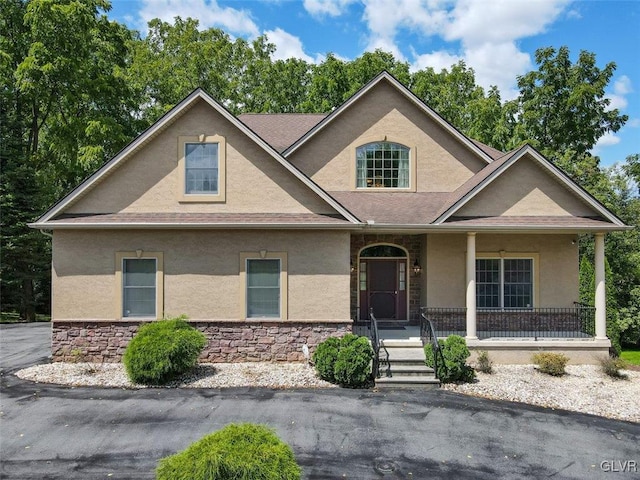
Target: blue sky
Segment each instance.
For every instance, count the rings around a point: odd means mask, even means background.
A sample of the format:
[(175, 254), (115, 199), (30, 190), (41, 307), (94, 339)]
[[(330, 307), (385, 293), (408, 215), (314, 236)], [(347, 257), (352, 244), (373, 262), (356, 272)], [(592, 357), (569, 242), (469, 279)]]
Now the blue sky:
[(608, 134), (600, 140), (593, 153), (600, 156), (604, 167), (640, 152), (640, 1), (598, 0), (336, 0), (113, 0), (109, 17), (145, 33), (147, 20), (158, 18), (171, 22), (175, 16), (198, 18), (202, 28), (220, 27), (232, 36), (250, 39), (264, 33), (276, 47), (275, 59), (293, 57), (302, 58), (310, 62), (319, 62), (330, 52), (343, 59), (353, 59), (365, 52), (380, 48), (409, 63), (414, 70), (430, 66), (439, 71), (462, 59), (475, 70), (477, 82), (483, 86), (498, 85), (504, 99), (516, 96), (516, 77), (535, 68), (533, 54), (539, 47), (568, 45), (574, 60), (581, 50), (594, 51), (600, 68), (612, 60), (618, 66), (607, 92), (612, 104), (630, 117), (626, 126), (615, 134)]

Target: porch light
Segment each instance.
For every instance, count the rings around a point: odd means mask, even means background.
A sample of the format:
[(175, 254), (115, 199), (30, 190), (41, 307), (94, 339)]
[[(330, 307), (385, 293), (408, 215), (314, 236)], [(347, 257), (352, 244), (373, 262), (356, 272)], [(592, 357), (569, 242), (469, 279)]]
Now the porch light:
[(350, 259), (350, 271), (353, 273), (355, 270), (355, 266), (352, 259), (351, 261)]
[(419, 275), (421, 272), (422, 268), (417, 258), (415, 259), (413, 266), (413, 270), (414, 274)]

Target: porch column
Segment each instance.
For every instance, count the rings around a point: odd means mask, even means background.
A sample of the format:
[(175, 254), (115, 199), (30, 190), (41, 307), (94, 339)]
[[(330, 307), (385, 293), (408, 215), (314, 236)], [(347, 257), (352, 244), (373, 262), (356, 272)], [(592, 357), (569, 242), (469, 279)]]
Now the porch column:
[(477, 339), (476, 324), (476, 232), (468, 232), (467, 237), (466, 277), (466, 339)]
[(595, 236), (595, 339), (606, 339), (606, 296), (605, 273), (605, 260), (604, 233), (596, 233)]

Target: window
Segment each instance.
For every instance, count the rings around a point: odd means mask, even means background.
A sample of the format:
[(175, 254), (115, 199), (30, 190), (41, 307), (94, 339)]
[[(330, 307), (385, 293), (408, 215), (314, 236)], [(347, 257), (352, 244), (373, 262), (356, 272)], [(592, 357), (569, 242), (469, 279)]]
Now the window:
[(116, 263), (117, 307), (116, 318), (140, 317), (157, 319), (163, 317), (163, 252), (146, 252), (142, 250), (127, 252), (116, 252)]
[(271, 318), (286, 319), (287, 313), (287, 289), (286, 252), (269, 252), (263, 251), (254, 253), (250, 252), (241, 254), (241, 278), (243, 275), (243, 308), (245, 318)]
[(217, 194), (219, 173), (218, 162), (218, 143), (185, 143), (185, 194)]
[(410, 188), (410, 148), (397, 143), (387, 142), (372, 142), (356, 148), (356, 188)]
[(280, 318), (280, 259), (247, 259), (246, 273), (247, 277), (247, 317), (271, 317)]
[(226, 176), (225, 172), (226, 166), (226, 142), (224, 137), (217, 135), (209, 135), (201, 134), (197, 136), (180, 136), (178, 142), (178, 170), (180, 190), (178, 193), (180, 202), (224, 202), (226, 193), (225, 188)]
[(476, 301), (478, 309), (505, 308), (532, 308), (534, 303), (533, 258), (477, 258), (476, 263)]
[(156, 259), (150, 258), (125, 258), (123, 261), (122, 273), (123, 293), (123, 317), (156, 317)]

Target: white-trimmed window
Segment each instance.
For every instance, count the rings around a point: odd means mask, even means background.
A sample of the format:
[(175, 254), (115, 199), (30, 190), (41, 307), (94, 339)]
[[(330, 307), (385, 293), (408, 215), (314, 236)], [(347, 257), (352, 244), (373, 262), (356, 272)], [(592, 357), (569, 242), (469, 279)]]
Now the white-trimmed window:
[(411, 187), (410, 162), (410, 148), (397, 143), (383, 141), (368, 143), (356, 148), (356, 188), (390, 188), (407, 189)]
[(287, 319), (287, 257), (285, 252), (264, 252), (245, 252), (240, 254), (241, 266), (241, 273), (243, 289), (242, 294), (244, 318), (270, 318)]
[(226, 197), (226, 142), (224, 137), (217, 135), (206, 135), (202, 134), (198, 136), (180, 136), (178, 140), (178, 168), (180, 183), (179, 202), (224, 202)]
[(478, 309), (527, 308), (532, 308), (534, 304), (534, 258), (476, 258), (476, 304)]
[(141, 250), (137, 252), (116, 252), (116, 281), (118, 289), (117, 306), (118, 304), (117, 318), (163, 318), (163, 254), (159, 252), (145, 252)]
[(217, 195), (219, 191), (219, 180), (218, 143), (185, 143), (185, 194), (212, 194)]

